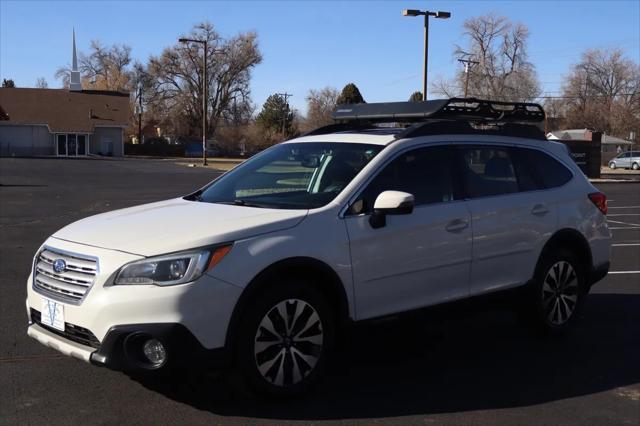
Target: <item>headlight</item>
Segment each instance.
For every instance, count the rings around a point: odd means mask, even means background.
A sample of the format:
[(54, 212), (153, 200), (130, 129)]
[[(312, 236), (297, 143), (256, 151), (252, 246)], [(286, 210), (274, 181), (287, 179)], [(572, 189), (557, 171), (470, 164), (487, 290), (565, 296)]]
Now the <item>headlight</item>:
[(214, 267), (231, 249), (231, 244), (211, 249), (178, 253), (162, 256), (148, 258), (130, 263), (122, 267), (118, 273), (114, 283), (118, 285), (146, 285), (150, 284), (164, 286), (181, 284), (196, 280), (208, 270)]

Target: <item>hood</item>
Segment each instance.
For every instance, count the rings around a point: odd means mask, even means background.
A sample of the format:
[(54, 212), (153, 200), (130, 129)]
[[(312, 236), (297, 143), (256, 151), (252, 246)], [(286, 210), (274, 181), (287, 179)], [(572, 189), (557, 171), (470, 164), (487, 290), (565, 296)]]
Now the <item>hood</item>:
[(236, 240), (296, 226), (307, 215), (307, 210), (287, 210), (258, 208), (190, 201), (179, 198), (114, 211), (93, 216), (75, 222), (57, 231), (52, 237), (82, 244), (121, 251), (144, 256), (151, 256)]

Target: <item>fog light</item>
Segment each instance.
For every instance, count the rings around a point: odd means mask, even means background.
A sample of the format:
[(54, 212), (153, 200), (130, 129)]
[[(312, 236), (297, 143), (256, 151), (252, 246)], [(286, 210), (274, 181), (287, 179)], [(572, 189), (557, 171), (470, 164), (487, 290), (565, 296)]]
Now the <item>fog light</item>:
[(167, 356), (165, 348), (163, 344), (159, 340), (155, 339), (149, 339), (144, 343), (143, 348), (143, 353), (150, 363), (155, 366), (159, 366), (165, 363)]

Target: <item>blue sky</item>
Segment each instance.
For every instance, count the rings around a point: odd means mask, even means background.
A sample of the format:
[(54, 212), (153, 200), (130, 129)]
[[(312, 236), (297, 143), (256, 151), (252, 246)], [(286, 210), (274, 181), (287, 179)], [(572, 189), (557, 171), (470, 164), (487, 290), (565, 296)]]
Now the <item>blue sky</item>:
[(206, 20), (211, 21), (223, 36), (231, 36), (241, 31), (256, 30), (264, 60), (253, 72), (252, 98), (259, 107), (270, 93), (286, 91), (293, 94), (292, 105), (304, 112), (306, 95), (309, 89), (331, 86), (340, 89), (348, 82), (355, 81), (368, 102), (404, 100), (415, 90), (421, 90), (422, 56), (422, 22), (420, 18), (402, 17), (401, 10), (407, 8), (451, 11), (453, 17), (448, 20), (432, 20), (430, 25), (429, 82), (440, 76), (451, 77), (459, 65), (451, 55), (455, 44), (463, 43), (462, 26), (466, 18), (493, 12), (524, 23), (530, 28), (529, 52), (545, 93), (552, 96), (558, 94), (562, 78), (586, 48), (623, 48), (630, 59), (640, 63), (640, 1), (365, 1), (256, 1), (252, 2), (234, 1), (121, 1), (49, 2), (0, 0), (0, 78), (13, 78), (18, 87), (33, 87), (38, 77), (44, 77), (52, 88), (61, 85), (54, 78), (55, 69), (71, 61), (71, 31), (75, 27), (79, 51), (87, 51), (91, 40), (98, 39), (106, 44), (123, 43), (131, 45), (133, 56), (142, 61), (172, 44), (194, 24)]

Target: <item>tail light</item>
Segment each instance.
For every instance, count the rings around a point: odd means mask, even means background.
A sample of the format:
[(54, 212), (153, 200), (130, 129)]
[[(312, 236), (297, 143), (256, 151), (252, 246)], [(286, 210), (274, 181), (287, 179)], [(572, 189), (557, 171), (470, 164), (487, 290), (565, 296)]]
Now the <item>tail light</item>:
[(593, 203), (602, 213), (606, 215), (608, 210), (607, 204), (607, 200), (606, 195), (600, 192), (595, 192), (597, 193), (592, 193), (588, 195), (589, 198)]

